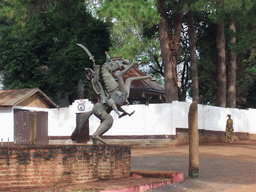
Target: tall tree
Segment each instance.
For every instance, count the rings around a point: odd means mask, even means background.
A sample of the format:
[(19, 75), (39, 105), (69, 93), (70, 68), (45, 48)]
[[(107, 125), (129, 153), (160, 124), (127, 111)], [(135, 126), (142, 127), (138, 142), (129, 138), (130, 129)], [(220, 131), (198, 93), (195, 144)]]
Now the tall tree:
[[(195, 22), (199, 23), (199, 28), (197, 36), (199, 37), (199, 49), (198, 51), (200, 56), (199, 61), (199, 67), (200, 73), (199, 77), (200, 83), (200, 100), (204, 100), (203, 103), (215, 104), (212, 99), (216, 96), (216, 102), (220, 102), (221, 98), (224, 102), (226, 96), (227, 106), (231, 106), (227, 102), (236, 102), (236, 96), (234, 96), (234, 92), (236, 91), (235, 80), (231, 81), (229, 79), (231, 73), (232, 77), (237, 76), (237, 82), (242, 83), (241, 78), (244, 74), (244, 66), (241, 65), (246, 57), (246, 53), (250, 48), (254, 42), (253, 34), (253, 30), (248, 30), (249, 26), (254, 26), (248, 23), (254, 23), (255, 17), (252, 8), (255, 2), (249, 1), (233, 1), (223, 0), (225, 1), (197, 1), (193, 5), (202, 13), (207, 14), (206, 16), (207, 20), (200, 18)], [(215, 56), (215, 50), (213, 49), (216, 40), (218, 43), (218, 50), (222, 50), (219, 43), (222, 39), (222, 47), (224, 47), (224, 39), (225, 39), (225, 45), (228, 51), (227, 52), (239, 53), (238, 60), (240, 60), (238, 67), (240, 68), (237, 75), (233, 75), (235, 67), (230, 68), (229, 61), (230, 56), (224, 51), (222, 55), (226, 58), (227, 66), (222, 65), (222, 68), (218, 67), (222, 74), (227, 74), (227, 78), (226, 82), (227, 88), (226, 95), (222, 98), (217, 96), (221, 95), (217, 88), (215, 90), (215, 80), (220, 85), (217, 87), (222, 87), (220, 82), (225, 80), (225, 76), (221, 75), (218, 75), (218, 80), (212, 77), (212, 74), (217, 74), (214, 69), (214, 63), (215, 59), (224, 61), (223, 58)], [(223, 20), (226, 24), (233, 20), (237, 26), (238, 32), (235, 33), (230, 30), (224, 24), (224, 30), (228, 38), (223, 38), (216, 37), (214, 41), (212, 38), (222, 33), (218, 28), (219, 33), (213, 34), (210, 32), (213, 31), (217, 31), (214, 25), (221, 24), (223, 30)], [(243, 84), (243, 86), (238, 86), (238, 97), (239, 101), (243, 101), (245, 99), (240, 99), (244, 89), (249, 88)], [(231, 43), (231, 37), (237, 37), (237, 45)], [(233, 96), (230, 97), (229, 91), (231, 86), (230, 82), (233, 82), (232, 88)], [(227, 73), (222, 72), (227, 67)], [(205, 64), (210, 66), (211, 63), (211, 67), (204, 67)], [(224, 88), (222, 93), (226, 94)], [(205, 96), (201, 96), (203, 91)], [(204, 74), (209, 71), (206, 76)], [(206, 5), (201, 5), (204, 2)], [(245, 77), (248, 81), (248, 76)], [(207, 29), (211, 28), (211, 31)], [(208, 37), (208, 41), (204, 41), (207, 39)], [(216, 52), (220, 54), (220, 51)], [(200, 63), (206, 63), (203, 65)], [(204, 78), (201, 78), (203, 74)]]
[[(158, 24), (158, 32), (160, 40), (161, 49), (162, 55), (162, 60), (164, 68), (165, 85), (166, 93), (165, 101), (170, 102), (174, 100), (178, 100), (178, 89), (177, 66), (177, 58), (180, 42), (180, 35), (182, 26), (183, 16), (181, 1), (174, 2), (165, 0), (151, 1), (120, 1), (105, 1), (103, 4), (103, 9), (99, 12), (107, 18), (112, 20), (113, 18), (117, 20), (113, 25), (118, 27), (118, 29), (125, 29), (125, 33), (121, 32), (121, 37), (127, 41), (124, 44), (120, 44), (117, 46), (117, 50), (122, 50), (123, 54), (127, 54), (133, 55), (142, 53), (145, 47), (141, 46), (147, 39), (143, 36), (141, 32), (144, 28), (153, 24)], [(175, 21), (170, 25), (170, 16), (175, 17)], [(159, 22), (159, 18), (157, 13), (157, 9), (161, 17), (160, 24)], [(116, 35), (118, 31), (114, 31)], [(136, 38), (132, 38), (135, 34)], [(128, 49), (126, 52), (124, 48)], [(175, 7), (172, 6), (175, 4)], [(131, 50), (133, 53), (131, 54)]]
[(192, 95), (193, 101), (199, 102), (199, 93), (198, 76), (198, 68), (197, 64), (196, 47), (196, 43), (194, 25), (194, 20), (193, 11), (191, 10), (188, 11), (188, 16), (189, 40), (190, 59), (191, 64), (191, 68), (192, 86)]
[(190, 63), (189, 43), (189, 38), (188, 29), (187, 25), (182, 25), (181, 36), (181, 45), (179, 51), (178, 60), (178, 64), (177, 68), (179, 81), (179, 101), (186, 101), (188, 93), (189, 92), (191, 92), (191, 81), (190, 83), (191, 78)]
[(232, 97), (229, 98), (229, 84), (233, 81), (228, 79), (228, 85), (227, 106), (232, 107), (236, 105), (240, 108), (246, 108), (254, 105), (250, 97), (251, 96), (250, 91), (253, 86), (255, 79), (255, 74), (253, 69), (255, 64), (254, 62), (254, 58), (251, 53), (256, 42), (256, 27), (255, 29), (256, 21), (255, 16), (256, 5), (256, 1), (246, 1), (241, 1), (233, 6), (230, 13), (228, 14), (229, 18), (229, 31), (228, 35), (229, 37), (228, 41), (229, 41), (228, 47), (231, 54), (230, 58), (236, 57), (237, 62), (232, 64), (229, 61), (228, 66), (228, 70), (230, 70), (230, 74), (232, 77), (232, 70), (238, 69), (234, 72), (236, 73), (235, 77), (237, 81), (233, 80), (237, 85), (236, 87), (233, 86), (232, 90), (235, 88), (236, 95), (231, 96), (237, 101), (232, 103)]
[(234, 108), (236, 108), (236, 70), (237, 66), (236, 59), (236, 54), (234, 50), (234, 48), (236, 44), (236, 36), (235, 38), (236, 28), (235, 21), (232, 19), (230, 23), (229, 28), (231, 32), (230, 39), (230, 45), (233, 46), (233, 50), (231, 49), (228, 50), (228, 55), (227, 74), (227, 107)]
[[(226, 59), (225, 40), (225, 23), (224, 19), (220, 16), (220, 20), (217, 22), (216, 33), (216, 37), (217, 57), (217, 90), (216, 105), (222, 107), (226, 107)], [(217, 10), (220, 15), (221, 10), (220, 12), (221, 7), (223, 4), (223, 0), (220, 0), (216, 3), (219, 5)]]
[(166, 0), (158, 0), (158, 10), (161, 16), (161, 20), (159, 24), (159, 34), (161, 46), (161, 50), (163, 61), (164, 70), (165, 84), (165, 102), (171, 102), (175, 100), (178, 100), (178, 89), (177, 66), (177, 57), (180, 45), (180, 37), (182, 25), (183, 17), (183, 11), (180, 10), (176, 15), (175, 23), (174, 24), (173, 29), (170, 28), (167, 13), (169, 11), (167, 11), (165, 6)]
[[(199, 13), (201, 14), (196, 14), (195, 16), (200, 18), (195, 19), (198, 33), (197, 34), (197, 50), (199, 54), (198, 63), (198, 69), (199, 77), (198, 75), (199, 85), (199, 91), (200, 103), (204, 104), (215, 105), (216, 99), (216, 88), (217, 90), (216, 81), (216, 56), (217, 58), (216, 51), (216, 26), (209, 18), (207, 14), (208, 13)], [(200, 23), (201, 20), (201, 25)]]

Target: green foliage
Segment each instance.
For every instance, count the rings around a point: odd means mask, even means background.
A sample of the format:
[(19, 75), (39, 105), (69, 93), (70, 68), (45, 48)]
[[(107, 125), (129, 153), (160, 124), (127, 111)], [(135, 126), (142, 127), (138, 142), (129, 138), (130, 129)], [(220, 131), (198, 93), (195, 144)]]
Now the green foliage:
[(195, 25), (198, 33), (197, 34), (197, 49), (199, 53), (198, 64), (198, 71), (199, 91), (200, 103), (213, 105), (215, 104), (216, 94), (216, 35), (215, 37), (216, 26), (211, 20), (208, 16), (210, 15), (204, 12), (198, 12), (194, 15), (195, 19)]
[[(195, 16), (195, 25), (197, 29), (197, 47), (199, 54), (198, 65), (200, 100), (201, 103), (215, 105), (216, 89), (216, 55), (215, 24), (224, 19), (225, 23), (226, 45), (227, 50), (231, 50), (237, 53), (237, 63), (238, 67), (237, 74), (237, 98), (239, 107), (247, 107), (253, 103), (248, 103), (250, 99), (249, 93), (254, 83), (253, 64), (252, 60), (249, 58), (248, 53), (254, 48), (256, 41), (256, 31), (254, 27), (256, 23), (255, 16), (256, 5), (255, 1), (249, 0), (224, 0), (224, 4), (219, 4), (215, 1), (196, 0), (192, 2), (190, 7), (197, 13)], [(235, 34), (228, 29), (231, 20), (235, 21), (237, 30)], [(237, 40), (236, 46), (230, 44), (230, 37), (235, 36)]]
[[(104, 62), (104, 52), (110, 47), (109, 34), (111, 34), (112, 49), (109, 53), (111, 57), (118, 56), (132, 60), (136, 58), (142, 62), (146, 72), (160, 79), (161, 73), (155, 73), (162, 67), (162, 62), (158, 32), (158, 25), (160, 17), (157, 11), (157, 1), (133, 0), (129, 1), (119, 0), (97, 0), (81, 0), (90, 6), (90, 11), (96, 17), (100, 17), (101, 20), (111, 22), (108, 33), (105, 24), (88, 15), (82, 5), (76, 6), (79, 1), (31, 0), (9, 0), (0, 2), (0, 16), (8, 21), (0, 20), (1, 30), (1, 39), (0, 43), (1, 51), (0, 67), (6, 70), (5, 76), (10, 78), (5, 83), (7, 88), (22, 87), (33, 87), (38, 86), (49, 95), (68, 92), (72, 95), (76, 95), (74, 91), (78, 81), (84, 78), (84, 67), (92, 66), (85, 52), (74, 44), (82, 43), (89, 49), (96, 58), (99, 65)], [(255, 84), (255, 60), (250, 54), (256, 43), (255, 15), (256, 9), (256, 2), (252, 0), (224, 0), (224, 4), (218, 4), (216, 0), (212, 1), (200, 0), (182, 1), (189, 4), (180, 6), (180, 1), (164, 1), (171, 31), (174, 27), (175, 15), (181, 8), (187, 11), (190, 7), (194, 12), (197, 43), (200, 103), (214, 105), (216, 96), (216, 44), (215, 35), (216, 25), (221, 19), (225, 19), (226, 42), (227, 48), (237, 53), (238, 68), (237, 83), (237, 92), (238, 102), (244, 107), (255, 106), (256, 100), (253, 96)], [(178, 58), (178, 63), (185, 63), (186, 78), (190, 78), (189, 67), (188, 40), (184, 32), (181, 38), (181, 47)], [(229, 20), (235, 20), (237, 28), (236, 34), (228, 30)], [(237, 40), (236, 46), (230, 45), (228, 36), (236, 35)], [(188, 90), (190, 85), (188, 79), (184, 79), (185, 86), (179, 90), (184, 93)], [(49, 12), (43, 15), (39, 12)]]
[(237, 32), (236, 36), (237, 40), (237, 44), (235, 48), (232, 48), (239, 54), (244, 54), (254, 46), (256, 42), (256, 27), (255, 29), (256, 19), (255, 15), (256, 7), (256, 2), (253, 7), (249, 10), (245, 12), (241, 11), (242, 12), (234, 12), (230, 17), (234, 18), (236, 22), (237, 28)]
[(21, 32), (24, 28), (26, 24), (31, 18), (32, 17), (38, 13), (45, 13), (53, 11), (55, 9), (57, 2), (57, 0), (5, 0), (0, 3), (0, 18), (4, 18), (10, 22), (13, 26), (13, 28), (11, 32), (16, 35)]
[(251, 107), (256, 108), (256, 98), (255, 94), (256, 88), (255, 90), (256, 82), (256, 64), (255, 55), (253, 56), (248, 57), (248, 59), (244, 59), (239, 66), (238, 71), (239, 71), (238, 75), (241, 76), (238, 80), (237, 83), (237, 91), (238, 103), (239, 107), (243, 108), (247, 108)]
[(240, 108), (256, 107), (256, 98), (254, 97), (255, 89), (254, 89), (256, 80), (255, 65), (256, 67), (255, 56), (256, 34), (256, 27), (255, 29), (256, 19), (255, 15), (256, 7), (256, 2), (247, 1), (243, 1), (243, 7), (245, 7), (243, 11), (239, 11), (233, 12), (230, 16), (236, 21), (237, 29), (236, 35), (237, 41), (236, 47), (229, 45), (228, 44), (229, 48), (237, 53), (237, 65), (238, 63), (237, 70), (237, 103)]
[(103, 2), (101, 7), (98, 11), (98, 15), (105, 20), (112, 21), (112, 25), (110, 29), (112, 46), (110, 53), (111, 57), (120, 56), (126, 59), (133, 60), (135, 59), (141, 62), (140, 70), (149, 75), (149, 74), (155, 77), (159, 83), (163, 84), (163, 77), (160, 73), (164, 72), (161, 69), (158, 73), (159, 67), (159, 63), (161, 66), (160, 45), (159, 38), (157, 34), (158, 30), (157, 25), (160, 20), (157, 10), (156, 1), (146, 1), (142, 0), (136, 1), (126, 1), (122, 0), (112, 1), (108, 0)]
[(127, 59), (133, 59), (135, 55), (138, 55), (144, 51), (145, 47), (147, 47), (149, 43), (148, 39), (143, 36), (143, 27), (150, 27), (159, 22), (160, 17), (157, 12), (155, 1), (135, 0), (128, 1), (120, 0), (113, 1), (107, 0), (102, 4), (102, 8), (98, 12), (101, 17), (108, 21), (113, 21), (113, 24), (111, 28), (111, 35), (112, 43), (111, 56), (121, 56)]
[(195, 11), (201, 11), (209, 13), (209, 18), (215, 23), (217, 23), (223, 19), (225, 20), (226, 15), (232, 12), (243, 12), (251, 9), (254, 3), (254, 0), (223, 0), (223, 2), (222, 3), (218, 3), (222, 1), (218, 0), (211, 1), (205, 0), (193, 0), (195, 1), (189, 3), (191, 3), (191, 9)]
[(1, 49), (0, 58), (0, 70), (4, 70), (5, 79), (4, 80), (4, 85), (6, 89), (13, 88), (38, 87), (48, 95), (55, 98), (59, 95), (64, 96), (65, 92), (69, 94), (71, 100), (77, 98), (77, 87), (79, 80), (85, 81), (84, 67), (92, 67), (92, 63), (86, 53), (75, 43), (80, 43), (85, 45), (95, 57), (96, 62), (100, 64), (104, 63), (105, 59), (105, 53), (110, 47), (109, 31), (107, 29), (107, 24), (93, 17), (87, 12), (84, 4), (76, 0), (70, 1), (63, 0), (57, 4), (56, 8), (52, 12), (45, 14), (38, 14), (32, 17), (23, 30), (18, 36), (12, 35), (13, 26), (1, 27), (1, 38), (0, 45)]

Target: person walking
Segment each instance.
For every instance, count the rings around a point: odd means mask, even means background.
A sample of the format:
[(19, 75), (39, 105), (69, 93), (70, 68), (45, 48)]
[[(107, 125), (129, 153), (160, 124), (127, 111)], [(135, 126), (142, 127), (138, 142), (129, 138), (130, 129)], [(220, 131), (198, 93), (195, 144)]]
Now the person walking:
[(228, 117), (226, 124), (226, 138), (225, 143), (229, 143), (228, 142), (232, 143), (233, 141), (232, 132), (234, 131), (233, 124), (233, 120), (231, 119), (231, 115), (229, 114), (227, 115)]

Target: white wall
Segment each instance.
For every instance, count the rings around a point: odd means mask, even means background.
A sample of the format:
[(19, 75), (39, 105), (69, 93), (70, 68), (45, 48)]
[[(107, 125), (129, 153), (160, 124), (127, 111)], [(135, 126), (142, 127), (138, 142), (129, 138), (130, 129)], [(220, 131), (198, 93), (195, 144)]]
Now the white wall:
[(248, 114), (248, 110), (243, 110), (231, 108), (225, 108), (212, 106), (204, 105), (200, 105), (198, 106), (199, 112), (198, 118), (199, 120), (199, 129), (211, 130), (216, 131), (225, 131), (226, 126), (227, 114), (231, 114), (231, 118), (233, 119), (234, 125), (234, 131), (237, 132), (249, 132), (248, 125), (248, 120), (247, 116)]
[[(174, 102), (167, 104), (133, 105), (122, 107), (129, 113), (135, 110), (135, 113), (131, 116), (125, 116), (119, 119), (116, 113), (112, 111), (111, 114), (114, 119), (113, 127), (104, 135), (176, 135), (176, 128), (188, 128), (188, 115), (190, 103), (174, 101)], [(227, 116), (227, 114), (231, 114), (234, 122), (234, 132), (242, 132), (256, 134), (256, 109), (243, 110), (203, 105), (198, 105), (198, 121), (199, 129), (202, 129), (216, 131), (225, 131)], [(76, 100), (71, 106), (67, 107), (53, 109), (22, 107), (14, 107), (16, 108), (25, 109), (33, 111), (48, 111), (48, 123), (49, 131), (48, 129), (49, 136), (70, 136), (75, 128), (76, 124), (76, 113), (92, 111), (93, 105), (89, 100), (85, 99), (83, 100)], [(13, 110), (12, 108), (0, 108), (0, 139), (4, 137), (4, 142), (8, 141), (12, 142), (14, 133)], [(94, 133), (100, 124), (100, 120), (93, 115), (89, 118), (90, 136)], [(85, 107), (84, 111), (78, 111), (78, 105), (82, 103)]]
[(3, 139), (3, 142), (8, 142), (8, 137), (10, 142), (13, 142), (14, 138), (14, 121), (13, 112), (12, 108), (8, 107), (2, 107), (4, 108), (0, 108), (0, 141)]
[[(112, 128), (104, 135), (144, 135), (145, 133), (145, 109), (143, 105), (132, 105), (128, 106), (123, 106), (123, 109), (130, 113), (131, 112), (135, 110), (135, 112), (132, 116), (128, 116), (128, 115), (118, 119), (118, 115), (113, 111), (112, 110), (111, 114), (114, 119), (114, 122)], [(100, 122), (99, 120), (94, 119), (93, 123), (89, 121), (91, 127), (94, 129), (90, 130), (90, 135), (94, 133), (98, 127)]]
[(234, 131), (237, 132), (245, 132), (249, 133), (249, 121), (248, 117), (249, 113), (248, 113), (249, 111), (248, 110), (234, 109), (227, 109), (227, 113), (231, 114), (232, 115), (231, 119), (232, 117), (234, 124), (233, 128), (234, 126)]
[[(180, 128), (188, 128), (188, 116), (189, 108), (191, 103), (185, 102), (181, 102), (175, 101), (170, 105), (173, 105), (173, 111), (171, 112), (174, 114), (170, 117), (173, 123), (172, 122), (172, 127), (173, 129)], [(175, 129), (175, 133), (176, 135), (176, 131)]]
[(173, 122), (171, 117), (173, 116), (173, 111), (174, 105), (170, 104), (151, 104), (147, 106), (144, 106), (145, 110), (145, 128), (144, 126), (145, 131), (145, 135), (172, 135), (176, 134), (176, 132), (173, 128), (172, 130)]
[(249, 133), (256, 134), (256, 109), (251, 109), (251, 107), (248, 111), (248, 125)]
[[(172, 105), (170, 104), (151, 104), (147, 106), (145, 105), (132, 105), (122, 107), (129, 113), (135, 110), (135, 113), (131, 116), (125, 116), (119, 119), (113, 110), (111, 114), (114, 118), (114, 123), (112, 127), (105, 135), (170, 135), (175, 134), (175, 130), (172, 127), (172, 119), (171, 121), (172, 109), (171, 111)], [(92, 134), (93, 132), (96, 130), (92, 130)]]
[[(176, 135), (176, 128), (188, 128), (188, 115), (190, 104), (191, 103), (175, 101), (169, 104), (164, 103), (162, 104), (138, 105), (122, 106), (129, 113), (135, 110), (135, 113), (131, 116), (126, 116), (119, 119), (116, 113), (112, 110), (111, 114), (114, 119), (113, 127), (104, 135)], [(244, 110), (226, 108), (204, 105), (198, 105), (198, 119), (199, 129), (202, 129), (216, 131), (225, 131), (227, 116), (227, 114), (231, 114), (234, 121), (234, 131), (237, 132), (256, 133), (255, 127), (256, 123), (253, 117), (256, 115), (256, 109)], [(66, 108), (52, 109), (48, 117), (52, 119), (49, 125), (49, 136), (70, 136), (75, 128), (76, 124), (76, 117), (75, 113), (81, 113), (77, 108), (79, 102), (83, 101), (85, 105), (85, 109), (84, 112), (91, 111), (94, 105), (87, 100), (83, 100), (79, 101), (75, 101), (70, 107)], [(90, 136), (94, 133), (100, 124), (100, 120), (93, 115), (89, 118)]]
[[(79, 111), (77, 107), (79, 103), (83, 103), (85, 107), (85, 109), (83, 112), (89, 111), (93, 109), (93, 105), (88, 99), (85, 99), (81, 100), (76, 100), (71, 106), (51, 109), (49, 110), (48, 125), (49, 129), (48, 132), (49, 136), (70, 136), (75, 128), (76, 124), (76, 113), (81, 113), (81, 111)], [(89, 122), (93, 121), (91, 117)], [(90, 128), (93, 129), (93, 126)]]

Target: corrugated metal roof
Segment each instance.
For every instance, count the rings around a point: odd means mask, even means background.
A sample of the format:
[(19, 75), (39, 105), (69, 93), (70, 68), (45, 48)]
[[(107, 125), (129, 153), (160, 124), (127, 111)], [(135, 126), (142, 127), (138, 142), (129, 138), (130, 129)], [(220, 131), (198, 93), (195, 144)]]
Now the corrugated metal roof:
[(50, 107), (51, 108), (56, 108), (57, 106), (50, 98), (39, 89), (38, 88), (34, 88), (30, 89), (28, 88), (26, 89), (16, 89), (4, 90), (0, 90), (0, 106), (5, 107), (11, 107), (17, 105), (31, 96), (35, 94), (36, 94), (44, 100)]
[[(165, 88), (161, 85), (155, 81), (152, 81), (148, 79), (142, 79), (140, 80), (136, 80), (131, 83), (131, 92), (142, 92), (154, 95), (161, 95), (165, 93)], [(134, 77), (145, 76), (147, 75), (145, 74), (138, 69), (134, 67), (132, 67), (123, 77), (124, 81), (125, 80), (130, 77)]]

